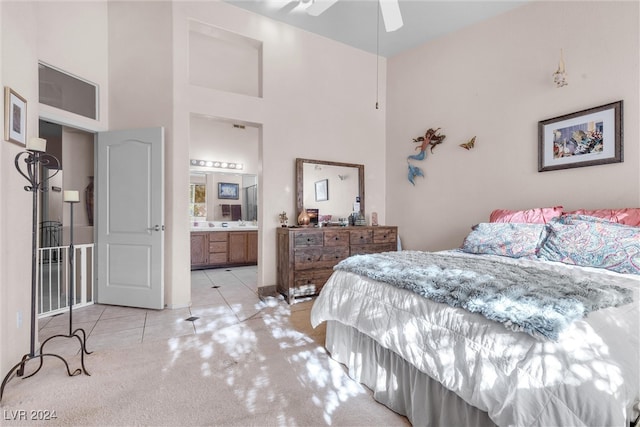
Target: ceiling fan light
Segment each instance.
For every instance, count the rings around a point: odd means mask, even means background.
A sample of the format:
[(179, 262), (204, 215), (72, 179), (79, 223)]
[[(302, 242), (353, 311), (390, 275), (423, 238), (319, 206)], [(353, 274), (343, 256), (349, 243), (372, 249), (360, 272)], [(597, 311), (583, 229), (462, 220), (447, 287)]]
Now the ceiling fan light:
[(398, 0), (379, 0), (379, 3), (386, 30), (387, 32), (391, 32), (397, 30), (403, 26), (403, 22), (398, 2)]

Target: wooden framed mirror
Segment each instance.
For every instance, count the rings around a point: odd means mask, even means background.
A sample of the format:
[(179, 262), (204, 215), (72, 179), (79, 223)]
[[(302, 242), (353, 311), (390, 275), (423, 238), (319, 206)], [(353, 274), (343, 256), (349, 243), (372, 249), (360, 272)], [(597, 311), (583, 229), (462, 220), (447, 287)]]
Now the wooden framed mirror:
[(353, 207), (356, 197), (360, 197), (360, 210), (364, 215), (365, 207), (364, 165), (297, 158), (296, 163), (296, 213), (293, 222), (297, 224), (297, 216), (304, 209), (318, 209), (320, 218), (331, 215), (331, 222), (336, 222), (341, 218), (347, 218), (353, 211)]

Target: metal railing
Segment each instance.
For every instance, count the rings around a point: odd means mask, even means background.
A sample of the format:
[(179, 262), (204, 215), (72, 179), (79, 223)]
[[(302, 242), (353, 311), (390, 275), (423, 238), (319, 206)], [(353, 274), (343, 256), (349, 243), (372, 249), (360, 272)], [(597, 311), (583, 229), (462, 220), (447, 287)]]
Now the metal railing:
[[(54, 247), (38, 248), (38, 294), (39, 298), (38, 317), (42, 318), (68, 311), (69, 279), (69, 247)], [(74, 278), (73, 283), (75, 283), (73, 309), (93, 304), (93, 289), (94, 277), (93, 266), (94, 244), (74, 245)]]

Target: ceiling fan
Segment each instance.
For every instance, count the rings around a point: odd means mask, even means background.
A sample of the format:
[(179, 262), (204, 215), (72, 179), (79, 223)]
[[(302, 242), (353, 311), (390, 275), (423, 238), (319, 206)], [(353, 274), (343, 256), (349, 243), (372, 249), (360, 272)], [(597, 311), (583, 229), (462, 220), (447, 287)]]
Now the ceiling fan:
[[(391, 32), (396, 30), (403, 26), (403, 22), (398, 2), (400, 0), (377, 0), (380, 8), (385, 26), (387, 32)], [(307, 13), (312, 16), (318, 16), (324, 12), (330, 7), (335, 4), (338, 0), (312, 0), (312, 4), (305, 9)]]

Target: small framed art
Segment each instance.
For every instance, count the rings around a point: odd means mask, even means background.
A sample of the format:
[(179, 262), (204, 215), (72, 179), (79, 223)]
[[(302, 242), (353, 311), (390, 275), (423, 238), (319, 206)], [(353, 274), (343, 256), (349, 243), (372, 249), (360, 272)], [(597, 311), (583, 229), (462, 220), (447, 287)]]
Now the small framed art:
[(233, 183), (228, 183), (218, 182), (218, 199), (232, 199), (236, 200), (239, 199), (239, 184)]
[(623, 100), (612, 103), (541, 121), (538, 126), (539, 139), (538, 172), (614, 163), (623, 162)]
[(325, 180), (316, 181), (315, 184), (315, 201), (327, 201), (328, 199), (328, 179), (323, 179)]
[(4, 136), (5, 140), (26, 146), (26, 112), (27, 101), (17, 93), (9, 87), (5, 87), (5, 97)]

